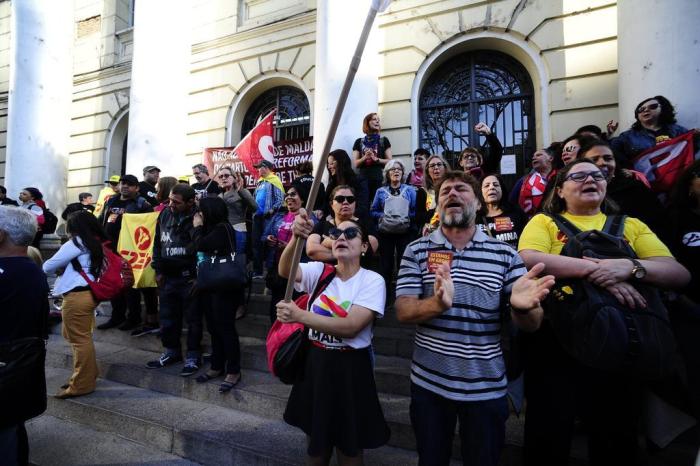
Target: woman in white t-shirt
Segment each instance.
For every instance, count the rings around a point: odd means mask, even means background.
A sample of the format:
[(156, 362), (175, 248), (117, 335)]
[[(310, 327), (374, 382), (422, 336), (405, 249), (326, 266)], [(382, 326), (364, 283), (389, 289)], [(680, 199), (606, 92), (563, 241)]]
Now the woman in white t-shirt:
[[(335, 448), (339, 465), (361, 464), (363, 449), (378, 448), (388, 441), (390, 432), (379, 403), (371, 362), (372, 327), (375, 318), (383, 316), (386, 296), (384, 278), (377, 273), (361, 268), (359, 259), (368, 249), (367, 233), (359, 223), (347, 219), (328, 232), (333, 241), (332, 252), (337, 262), (334, 278), (307, 309), (300, 309), (294, 302), (277, 304), (277, 318), (282, 322), (300, 322), (308, 328), (309, 346), (303, 379), (294, 384), (284, 416), (286, 422), (303, 430), (308, 436), (308, 464), (328, 464)], [(319, 261), (299, 265), (295, 280), (295, 289), (312, 294), (325, 266)], [(293, 225), (293, 236), (307, 238), (314, 227), (307, 214), (302, 208)], [(279, 275), (289, 277), (295, 241), (290, 241), (282, 254), (279, 264)]]

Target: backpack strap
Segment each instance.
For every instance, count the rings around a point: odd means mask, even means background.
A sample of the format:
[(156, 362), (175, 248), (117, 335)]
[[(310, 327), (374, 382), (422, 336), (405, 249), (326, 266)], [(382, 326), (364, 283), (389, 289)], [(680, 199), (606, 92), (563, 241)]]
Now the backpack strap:
[(71, 263), (75, 271), (77, 271), (90, 287), (94, 282), (89, 277), (82, 267), (77, 258), (71, 259)]
[(311, 305), (315, 300), (327, 287), (332, 281), (335, 278), (336, 272), (335, 266), (328, 264), (324, 264), (324, 268), (322, 273), (312, 294), (310, 295), (308, 303), (307, 308), (311, 306)]
[(607, 234), (608, 234), (617, 238), (622, 238), (624, 231), (624, 227), (627, 216), (625, 215), (608, 215), (602, 231)]
[(548, 213), (544, 215), (548, 215), (556, 224), (558, 229), (568, 237), (566, 238), (572, 238), (582, 232), (575, 225), (565, 218), (559, 214), (548, 214)]

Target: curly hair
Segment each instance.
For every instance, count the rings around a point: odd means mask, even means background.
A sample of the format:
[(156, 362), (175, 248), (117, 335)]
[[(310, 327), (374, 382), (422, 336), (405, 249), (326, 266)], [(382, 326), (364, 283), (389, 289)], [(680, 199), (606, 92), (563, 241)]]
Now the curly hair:
[(661, 112), (658, 120), (659, 124), (664, 126), (676, 123), (677, 121), (675, 115), (676, 115), (675, 108), (668, 99), (663, 96), (659, 95), (645, 99), (635, 106), (634, 117), (636, 122), (632, 124), (632, 129), (639, 130), (643, 128), (638, 118), (640, 108), (647, 102), (651, 100), (656, 100), (661, 106)]

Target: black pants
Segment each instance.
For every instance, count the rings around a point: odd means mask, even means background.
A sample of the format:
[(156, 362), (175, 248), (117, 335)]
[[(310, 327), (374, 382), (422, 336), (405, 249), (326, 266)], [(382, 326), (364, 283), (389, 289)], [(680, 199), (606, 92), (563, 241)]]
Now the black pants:
[(385, 280), (387, 292), (387, 303), (389, 303), (390, 293), (393, 289), (392, 284), (394, 270), (400, 263), (406, 247), (416, 237), (411, 231), (399, 234), (384, 233), (378, 232), (379, 251), (381, 264), (381, 273)]
[(211, 336), (212, 351), (211, 360), (211, 369), (215, 371), (225, 370), (227, 374), (240, 374), (240, 343), (236, 328), (236, 321), (235, 317), (236, 311), (243, 298), (243, 288), (220, 292), (204, 292), (199, 295), (200, 307), (204, 309), (208, 330)]
[(185, 278), (165, 276), (163, 287), (159, 289), (160, 307), (161, 341), (167, 353), (176, 354), (181, 354), (181, 336), (184, 318), (188, 324), (187, 345), (187, 358), (199, 358), (201, 341), (203, 332), (203, 320), (202, 311), (198, 300), (191, 295), (193, 280)]
[(562, 466), (568, 464), (576, 416), (580, 419), (587, 434), (590, 466), (613, 465), (617, 466), (638, 465), (638, 423), (641, 406), (641, 384), (632, 379), (586, 367), (582, 365), (566, 354), (546, 321), (540, 330), (523, 338), (523, 349), (525, 357), (525, 394), (527, 401), (524, 436), (524, 466)]
[(0, 429), (0, 461), (3, 465), (14, 466), (23, 466), (28, 464), (28, 456), (29, 450), (27, 433), (23, 422), (4, 429)]
[(463, 464), (469, 466), (498, 466), (505, 439), (505, 424), (509, 414), (506, 396), (495, 399), (479, 401), (456, 401), (448, 399), (412, 383), (411, 390), (410, 419), (415, 433), (420, 466), (448, 465), (450, 461), (454, 434), (457, 421), (459, 419), (459, 431)]
[(158, 292), (157, 288), (145, 288), (135, 289), (131, 288), (118, 297), (111, 300), (112, 308), (112, 319), (121, 321), (125, 319), (138, 324), (141, 320), (141, 296), (143, 295), (147, 315), (158, 315)]
[(263, 272), (263, 263), (265, 243), (260, 239), (264, 231), (265, 219), (263, 215), (254, 214), (252, 220), (251, 246), (253, 258), (253, 273), (260, 276)]

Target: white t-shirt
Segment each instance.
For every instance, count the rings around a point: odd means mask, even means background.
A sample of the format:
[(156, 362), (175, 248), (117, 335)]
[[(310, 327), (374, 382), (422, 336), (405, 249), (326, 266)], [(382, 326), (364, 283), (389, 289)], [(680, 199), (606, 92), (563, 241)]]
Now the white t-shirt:
[[(354, 276), (344, 282), (336, 276), (315, 301), (311, 305), (309, 311), (326, 317), (339, 318), (345, 317), (353, 305), (361, 306), (370, 310), (382, 317), (384, 312), (386, 297), (385, 283), (382, 276), (374, 272), (361, 268)], [(371, 344), (373, 323), (370, 323), (353, 338), (342, 338), (314, 330), (309, 328), (309, 339), (329, 348), (350, 347), (358, 349), (367, 347)], [(299, 265), (302, 275), (301, 283), (295, 283), (295, 290), (312, 294), (323, 271), (324, 263), (320, 262), (300, 263)]]

